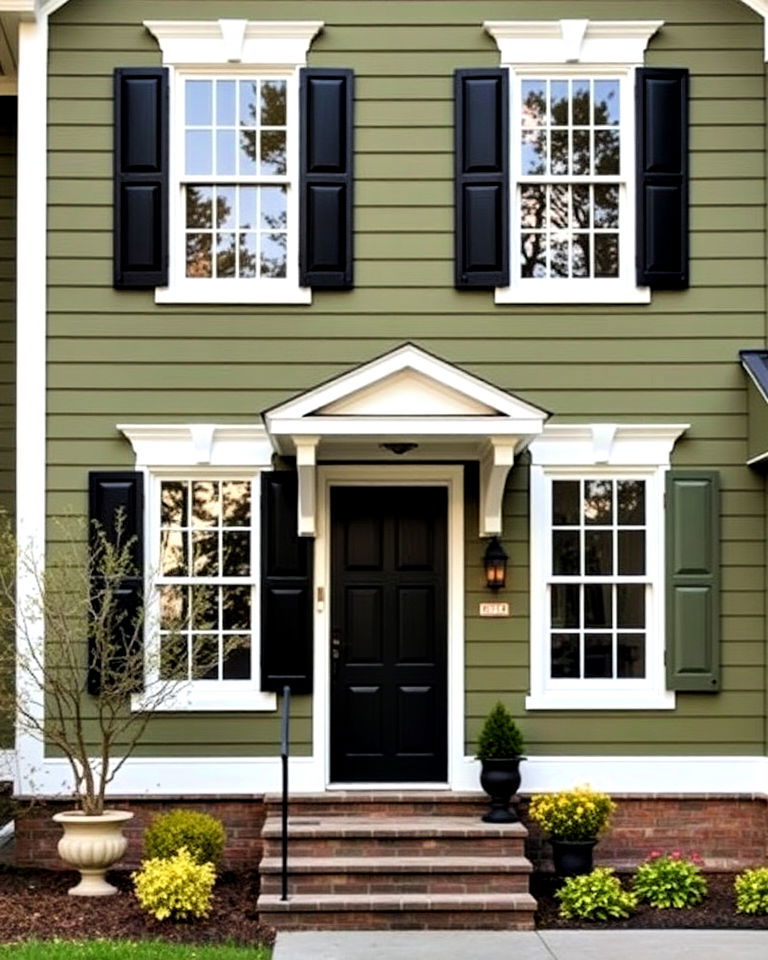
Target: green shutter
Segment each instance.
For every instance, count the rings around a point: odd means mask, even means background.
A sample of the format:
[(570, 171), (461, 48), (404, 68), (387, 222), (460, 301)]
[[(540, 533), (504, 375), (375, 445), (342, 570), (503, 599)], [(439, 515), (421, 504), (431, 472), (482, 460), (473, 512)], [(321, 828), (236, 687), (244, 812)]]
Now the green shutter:
[(683, 691), (718, 692), (720, 688), (719, 637), (720, 629), (719, 595), (720, 591), (719, 552), (719, 479), (715, 471), (672, 470), (667, 473), (666, 488), (666, 647), (667, 683), (669, 689)]

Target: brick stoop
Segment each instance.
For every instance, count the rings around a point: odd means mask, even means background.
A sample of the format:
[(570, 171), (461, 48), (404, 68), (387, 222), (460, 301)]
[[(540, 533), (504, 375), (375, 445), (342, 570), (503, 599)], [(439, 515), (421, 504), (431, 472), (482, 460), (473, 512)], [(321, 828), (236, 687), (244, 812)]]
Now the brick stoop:
[(266, 797), (267, 815), (263, 830), (264, 847), (258, 908), (262, 922), (280, 929), (532, 929), (536, 903), (527, 890), (531, 864), (523, 855), (527, 830), (520, 824), (496, 825), (482, 823), (480, 816), (486, 805), (478, 794), (416, 792), (352, 791), (326, 794), (300, 795), (291, 799), (289, 825), (289, 900), (281, 901), (281, 840), (280, 797)]

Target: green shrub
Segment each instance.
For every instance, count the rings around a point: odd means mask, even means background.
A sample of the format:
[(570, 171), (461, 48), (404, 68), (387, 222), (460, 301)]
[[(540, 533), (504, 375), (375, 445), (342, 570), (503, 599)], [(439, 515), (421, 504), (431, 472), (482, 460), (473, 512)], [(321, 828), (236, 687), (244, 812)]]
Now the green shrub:
[(510, 713), (504, 705), (499, 701), (492, 709), (486, 719), (478, 737), (477, 754), (478, 759), (503, 759), (521, 756), (524, 749), (524, 741), (521, 733)]
[(633, 879), (633, 888), (639, 899), (647, 902), (652, 906), (659, 909), (674, 908), (678, 909), (696, 906), (702, 902), (708, 893), (708, 886), (699, 866), (691, 859), (686, 859), (677, 850), (669, 854), (654, 853), (638, 868)]
[(734, 885), (736, 896), (736, 906), (737, 912), (751, 914), (768, 913), (768, 867), (761, 867), (744, 871), (735, 878)]
[(169, 919), (182, 920), (207, 916), (210, 912), (213, 888), (216, 876), (212, 863), (198, 863), (183, 846), (175, 856), (165, 859), (151, 859), (143, 862), (140, 869), (132, 874), (136, 896), (142, 908), (159, 920)]
[(600, 832), (606, 828), (617, 806), (609, 795), (592, 790), (587, 784), (555, 793), (535, 795), (530, 800), (529, 817), (536, 822), (552, 837), (562, 840), (589, 840), (597, 837)]
[(220, 820), (204, 812), (182, 809), (176, 809), (153, 818), (144, 835), (145, 854), (149, 858), (167, 859), (178, 853), (184, 846), (196, 862), (217, 864), (221, 858), (226, 840), (224, 826)]
[(636, 896), (631, 892), (623, 889), (618, 878), (614, 876), (611, 868), (600, 867), (587, 874), (569, 878), (554, 895), (560, 902), (560, 916), (567, 919), (600, 920), (628, 917), (636, 904)]

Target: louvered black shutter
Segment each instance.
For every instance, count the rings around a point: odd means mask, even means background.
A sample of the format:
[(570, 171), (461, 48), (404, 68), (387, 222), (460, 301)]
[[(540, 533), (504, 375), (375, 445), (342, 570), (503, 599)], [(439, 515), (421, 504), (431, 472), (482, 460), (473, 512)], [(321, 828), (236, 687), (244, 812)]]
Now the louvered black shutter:
[(670, 470), (666, 479), (666, 639), (667, 684), (669, 689), (683, 691), (718, 692), (720, 688), (720, 593), (719, 540), (720, 536), (719, 477), (715, 471)]
[(300, 89), (301, 131), (300, 162), (300, 284), (314, 288), (352, 288), (353, 281), (353, 71), (346, 69), (305, 68), (301, 70)]
[(509, 83), (507, 69), (462, 69), (455, 71), (454, 87), (455, 173), (455, 284), (457, 288), (491, 288), (509, 285)]
[(656, 289), (683, 289), (689, 286), (689, 214), (688, 109), (689, 74), (687, 70), (674, 68), (642, 68), (637, 71), (636, 104), (637, 170), (637, 283)]
[(119, 288), (149, 288), (168, 285), (168, 73), (166, 68), (117, 68), (114, 74), (114, 287)]
[[(144, 551), (143, 546), (143, 474), (135, 472), (90, 472), (89, 477), (89, 498), (90, 542), (94, 557), (98, 557), (98, 530), (102, 531), (111, 544), (118, 544), (117, 516), (122, 516), (119, 542), (124, 545), (131, 541), (131, 573), (112, 592), (114, 612), (111, 618), (113, 632), (109, 650), (95, 643), (93, 637), (89, 637), (87, 690), (96, 696), (102, 689), (104, 665), (114, 675), (128, 668), (135, 676), (134, 689), (139, 690), (142, 685), (138, 667), (141, 660), (141, 631), (135, 628), (141, 618), (141, 607), (143, 600)], [(97, 559), (91, 571), (92, 589), (92, 603), (96, 611), (103, 601), (105, 583)]]
[(297, 474), (288, 470), (262, 473), (261, 505), (262, 531), (261, 688), (281, 693), (284, 685), (290, 685), (293, 693), (311, 693), (313, 666), (312, 593), (313, 579), (313, 540), (299, 537), (297, 531), (297, 503), (298, 491)]

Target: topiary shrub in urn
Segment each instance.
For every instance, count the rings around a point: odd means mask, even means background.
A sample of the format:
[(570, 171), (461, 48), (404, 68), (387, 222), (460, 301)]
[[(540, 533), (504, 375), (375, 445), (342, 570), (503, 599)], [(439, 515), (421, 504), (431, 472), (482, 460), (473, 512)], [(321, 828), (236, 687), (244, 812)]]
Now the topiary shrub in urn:
[(519, 765), (523, 758), (524, 741), (521, 733), (510, 713), (501, 702), (497, 702), (487, 717), (479, 735), (476, 756), (481, 762), (480, 784), (491, 799), (490, 810), (482, 817), (483, 821), (493, 823), (508, 823), (517, 822), (519, 818), (510, 805), (511, 798), (518, 790), (521, 780)]

